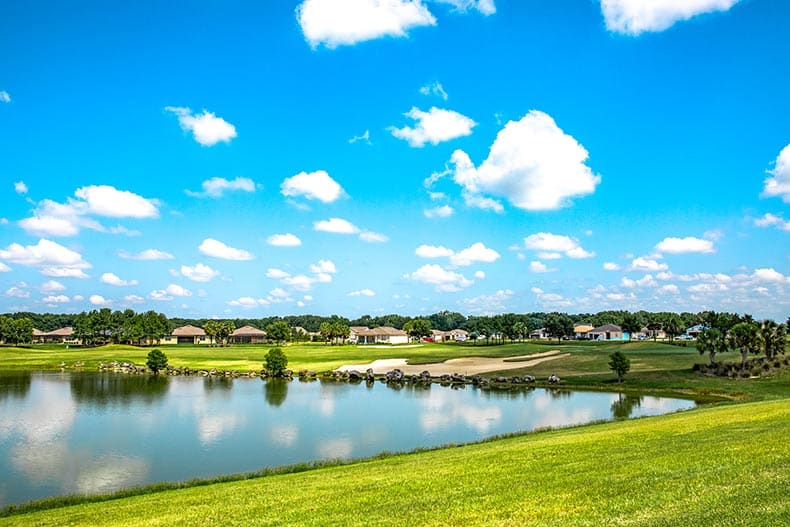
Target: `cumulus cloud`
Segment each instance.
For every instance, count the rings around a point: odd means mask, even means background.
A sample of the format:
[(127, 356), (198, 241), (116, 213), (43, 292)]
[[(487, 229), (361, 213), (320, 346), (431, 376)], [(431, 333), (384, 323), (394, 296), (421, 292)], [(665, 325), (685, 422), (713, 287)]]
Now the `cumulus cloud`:
[(290, 276), (290, 273), (279, 269), (273, 268), (269, 268), (266, 273), (266, 277), (276, 279), (282, 279)]
[(125, 259), (142, 260), (164, 260), (175, 259), (172, 254), (156, 249), (148, 249), (137, 253), (130, 253), (124, 250), (117, 251), (118, 256)]
[(773, 268), (762, 268), (754, 270), (752, 277), (760, 281), (780, 283), (790, 283), (790, 279), (777, 271)]
[(657, 32), (665, 30), (679, 21), (685, 21), (702, 14), (728, 10), (741, 0), (601, 0), (601, 7), (605, 20), (606, 26), (609, 31), (635, 36), (647, 32)]
[(426, 264), (414, 272), (404, 275), (404, 278), (424, 283), (435, 286), (436, 292), (455, 292), (472, 285), (473, 281), (469, 280), (461, 274), (445, 269), (439, 265), (433, 264)]
[(423, 26), (433, 26), (437, 21), (420, 0), (305, 0), (296, 9), (296, 16), (305, 38), (314, 50), (321, 45), (331, 49), (344, 45), (352, 45), (356, 43), (388, 36), (393, 37), (405, 37), (411, 28)]
[(0, 272), (9, 272), (12, 270), (9, 266), (2, 262), (0, 262)]
[(448, 205), (444, 205), (430, 209), (424, 209), (424, 215), (428, 218), (445, 218), (450, 216), (454, 213), (454, 209)]
[(514, 292), (509, 289), (501, 289), (492, 294), (484, 294), (476, 297), (463, 299), (461, 302), (466, 310), (470, 313), (484, 315), (488, 315), (499, 314), (506, 311), (508, 302), (512, 299)]
[(70, 302), (69, 296), (62, 295), (50, 295), (42, 298), (42, 302), (46, 304), (53, 304), (66, 303)]
[(437, 81), (433, 82), (421, 87), (419, 90), (422, 95), (431, 96), (436, 96), (441, 98), (446, 101), (448, 99), (448, 95), (441, 84)]
[(780, 230), (782, 230), (786, 232), (790, 232), (790, 221), (784, 220), (782, 216), (778, 216), (770, 213), (766, 213), (765, 215), (760, 218), (755, 219), (754, 224), (759, 227), (768, 227), (773, 226)]
[(337, 272), (335, 264), (329, 260), (319, 260), (319, 262), (315, 264), (310, 265), (310, 271), (317, 274), (326, 273), (335, 273)]
[(479, 270), (474, 273), (475, 278), (480, 279), (485, 279), (486, 275), (484, 271), (480, 270)]
[(165, 110), (173, 113), (178, 116), (179, 123), (184, 131), (192, 133), (195, 140), (203, 146), (212, 146), (220, 142), (224, 142), (228, 143), (237, 136), (236, 127), (213, 113), (204, 109), (202, 113), (198, 114), (193, 113), (191, 109), (187, 107), (182, 107), (166, 106)]
[(83, 260), (81, 254), (49, 240), (41, 238), (36, 245), (23, 246), (17, 243), (12, 243), (5, 249), (0, 251), (0, 259), (9, 262), (25, 266), (41, 268), (42, 275), (56, 277), (60, 276), (88, 277), (82, 270), (92, 266)]
[(494, 0), (433, 0), (437, 2), (451, 5), (458, 11), (463, 13), (464, 12), (474, 9), (487, 16), (496, 13), (496, 9)]
[(26, 290), (28, 286), (25, 282), (20, 282), (6, 290), (4, 294), (5, 296), (17, 298), (30, 298), (30, 292)]
[(286, 233), (284, 234), (276, 234), (272, 235), (267, 238), (267, 244), (274, 246), (287, 247), (291, 247), (300, 246), (302, 243), (300, 239), (296, 236), (290, 233)]
[(125, 218), (154, 218), (158, 217), (157, 201), (143, 197), (129, 191), (119, 190), (112, 186), (106, 185), (92, 185), (79, 188), (74, 192), (79, 201), (71, 201), (70, 204), (78, 210), (82, 209), (85, 213), (108, 217)]
[(434, 258), (449, 257), (453, 255), (454, 251), (450, 249), (443, 246), (434, 246), (422, 244), (415, 251), (416, 255), (423, 258)]
[(371, 297), (375, 296), (375, 292), (373, 290), (369, 289), (365, 288), (367, 289), (363, 289), (350, 292), (348, 295), (353, 297), (358, 296), (362, 296)]
[(281, 192), (284, 196), (291, 197), (297, 197), (301, 196), (311, 200), (315, 199), (325, 203), (331, 203), (344, 196), (345, 192), (341, 186), (323, 170), (319, 170), (312, 173), (302, 172), (284, 180), (281, 185)]
[(144, 298), (138, 295), (132, 294), (130, 295), (126, 295), (124, 298), (125, 302), (132, 304), (138, 304), (144, 302)]
[(252, 297), (240, 297), (240, 298), (233, 300), (227, 302), (228, 305), (250, 309), (256, 307), (260, 305), (265, 305), (269, 303), (264, 299), (256, 299)]
[(21, 194), (27, 194), (28, 192), (28, 188), (26, 184), (22, 181), (19, 181), (14, 183), (14, 188), (16, 193)]
[(10, 95), (7, 91), (3, 90), (1, 91), (0, 92), (0, 102), (6, 103), (10, 103), (11, 99)]
[(462, 187), (467, 206), (496, 210), (502, 210), (502, 205), (486, 194), (504, 198), (516, 207), (527, 210), (553, 210), (569, 205), (571, 198), (593, 193), (600, 180), (585, 163), (589, 153), (571, 136), (558, 127), (552, 117), (540, 111), (532, 110), (519, 121), (509, 121), (498, 134), (490, 149), (488, 157), (479, 167), (475, 167), (467, 153), (457, 149), (452, 155), (450, 161), (455, 182)]
[(130, 286), (139, 284), (137, 280), (123, 280), (119, 277), (113, 273), (108, 272), (101, 275), (100, 281), (103, 283), (115, 286)]
[(433, 107), (426, 112), (414, 107), (404, 115), (416, 121), (414, 128), (407, 126), (400, 128), (393, 127), (387, 128), (394, 137), (405, 140), (413, 147), (423, 147), (427, 142), (434, 145), (460, 137), (467, 136), (472, 133), (472, 129), (477, 123), (468, 117), (454, 111)]
[(603, 269), (609, 271), (618, 271), (622, 268), (619, 264), (612, 262), (605, 262), (603, 265)]
[(768, 197), (780, 197), (786, 203), (790, 203), (790, 143), (782, 149), (776, 160), (774, 169), (767, 172), (774, 177), (765, 178), (763, 194), (761, 195)]
[(229, 180), (219, 177), (214, 177), (202, 182), (202, 191), (195, 191), (185, 190), (186, 194), (195, 197), (205, 197), (218, 198), (223, 196), (226, 191), (240, 191), (250, 193), (255, 192), (256, 186), (253, 180), (242, 177), (238, 177), (233, 180)]
[(586, 250), (582, 248), (578, 240), (567, 236), (544, 232), (540, 232), (527, 236), (524, 240), (525, 247), (530, 250), (538, 251), (541, 258), (546, 259), (557, 259), (563, 254), (570, 258), (577, 259), (584, 259), (594, 257), (595, 253)]
[(530, 262), (529, 266), (529, 270), (534, 273), (546, 273), (554, 271), (556, 269), (550, 269), (542, 262), (537, 260)]
[(494, 250), (487, 247), (481, 242), (477, 242), (458, 252), (443, 246), (420, 245), (415, 251), (416, 255), (423, 258), (449, 258), (451, 266), (468, 266), (478, 262), (487, 263), (491, 263), (500, 258), (499, 253)]
[(219, 272), (204, 264), (199, 263), (194, 266), (190, 266), (182, 265), (180, 269), (181, 275), (193, 281), (200, 282), (208, 282), (220, 274)]
[(655, 249), (660, 252), (673, 254), (694, 253), (711, 253), (715, 252), (713, 241), (691, 237), (680, 238), (672, 237), (667, 237), (656, 245)]
[(331, 218), (328, 220), (323, 220), (314, 222), (314, 229), (317, 231), (327, 232), (341, 234), (355, 234), (359, 232), (359, 228), (346, 220), (339, 218)]
[(102, 296), (100, 295), (94, 294), (89, 297), (89, 302), (93, 305), (99, 306), (103, 306), (109, 304), (110, 302)]
[(229, 260), (245, 261), (254, 259), (254, 256), (246, 250), (239, 249), (228, 246), (222, 242), (211, 238), (208, 238), (203, 241), (199, 247), (199, 251), (205, 255), (217, 258)]
[(631, 271), (654, 272), (661, 271), (665, 271), (669, 268), (667, 264), (658, 262), (656, 258), (652, 258), (648, 256), (644, 256), (633, 259), (630, 268)]
[(354, 136), (348, 140), (349, 144), (353, 144), (358, 142), (362, 142), (368, 145), (372, 144), (370, 140), (370, 134), (369, 130), (365, 130), (363, 134), (356, 136)]
[(18, 222), (19, 226), (26, 232), (32, 235), (65, 237), (74, 236), (79, 233), (79, 227), (67, 219), (51, 216), (35, 216), (23, 219)]
[(191, 291), (176, 284), (170, 284), (165, 290), (154, 290), (149, 295), (150, 298), (156, 300), (171, 300), (175, 297), (188, 297), (192, 295)]
[(531, 292), (536, 295), (536, 301), (545, 309), (560, 309), (567, 308), (573, 305), (572, 301), (557, 293), (549, 293), (538, 287), (532, 287)]
[(43, 293), (50, 293), (63, 291), (67, 288), (63, 284), (57, 281), (53, 280), (48, 280), (50, 281), (45, 282), (39, 286), (39, 290)]
[(379, 233), (371, 231), (364, 231), (359, 234), (359, 239), (365, 242), (370, 243), (383, 243), (388, 241), (390, 239), (385, 235)]

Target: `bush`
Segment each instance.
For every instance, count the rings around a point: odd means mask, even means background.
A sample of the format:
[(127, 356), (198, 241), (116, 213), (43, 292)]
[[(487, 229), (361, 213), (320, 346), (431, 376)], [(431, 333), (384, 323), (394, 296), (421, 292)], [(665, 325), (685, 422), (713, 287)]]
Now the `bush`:
[(265, 357), (264, 367), (272, 376), (277, 377), (282, 376), (288, 364), (288, 359), (280, 347), (270, 349)]
[(168, 361), (167, 357), (161, 350), (157, 349), (153, 349), (148, 353), (146, 365), (154, 374), (158, 374), (159, 371), (164, 369), (167, 367)]

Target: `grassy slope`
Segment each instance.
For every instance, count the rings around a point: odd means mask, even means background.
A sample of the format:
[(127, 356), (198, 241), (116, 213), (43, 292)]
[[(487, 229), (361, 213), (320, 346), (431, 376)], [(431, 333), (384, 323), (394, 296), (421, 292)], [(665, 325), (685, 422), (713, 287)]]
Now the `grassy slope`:
[(85, 504), (0, 519), (0, 525), (363, 525), (540, 525), (719, 526), (724, 525), (773, 526), (790, 524), (790, 444), (790, 405), (784, 400), (702, 408), (678, 414), (527, 435), (480, 444), (400, 456), (301, 473), (171, 491), (99, 503)]

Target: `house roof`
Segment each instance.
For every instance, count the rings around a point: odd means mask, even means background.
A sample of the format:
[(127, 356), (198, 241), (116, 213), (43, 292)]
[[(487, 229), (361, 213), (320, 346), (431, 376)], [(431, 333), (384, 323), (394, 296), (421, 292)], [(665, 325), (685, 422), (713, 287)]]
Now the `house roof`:
[(433, 336), (446, 336), (450, 334), (450, 332), (434, 329), (431, 332)]
[(364, 332), (369, 330), (370, 329), (366, 326), (350, 326), (349, 328), (350, 332), (358, 334), (361, 332)]
[(468, 333), (466, 330), (460, 329), (454, 329), (449, 332), (451, 334), (459, 334), (468, 335)]
[(41, 336), (47, 334), (35, 328), (33, 328), (33, 336)]
[(399, 330), (393, 327), (387, 326), (378, 327), (370, 329), (366, 328), (363, 330), (356, 332), (360, 335), (369, 336), (383, 335), (384, 336), (406, 336), (407, 334), (405, 331)]
[(237, 329), (233, 331), (232, 336), (266, 336), (266, 332), (264, 331), (249, 325), (247, 325)]
[(185, 337), (204, 336), (206, 335), (205, 331), (201, 328), (190, 325), (175, 328), (172, 333), (172, 336), (181, 337)]
[(309, 334), (309, 332), (304, 328), (300, 326), (295, 326), (291, 328), (294, 332), (304, 334)]
[(617, 332), (622, 332), (622, 327), (612, 324), (605, 324), (595, 328), (588, 332), (594, 333)]
[(595, 328), (591, 325), (583, 324), (582, 325), (578, 325), (574, 326), (574, 332), (577, 333), (586, 333), (594, 329)]
[(698, 324), (688, 328), (686, 330), (687, 333), (691, 331), (699, 332), (703, 331), (708, 328), (708, 327), (702, 324)]
[(34, 336), (60, 337), (68, 337), (73, 335), (73, 327), (64, 327), (48, 332), (42, 332), (38, 330), (34, 329), (33, 332)]

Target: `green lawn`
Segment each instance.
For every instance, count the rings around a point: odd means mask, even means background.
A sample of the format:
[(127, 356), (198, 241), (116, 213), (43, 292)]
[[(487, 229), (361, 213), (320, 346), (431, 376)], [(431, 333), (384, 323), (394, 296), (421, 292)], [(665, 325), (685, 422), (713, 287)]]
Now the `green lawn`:
[(110, 526), (229, 525), (321, 525), (608, 526), (777, 526), (790, 524), (790, 405), (784, 400), (700, 408), (678, 414), (526, 435), (472, 445), (398, 456), (299, 473), (169, 491), (96, 503), (81, 504), (0, 519), (0, 525), (106, 525)]

